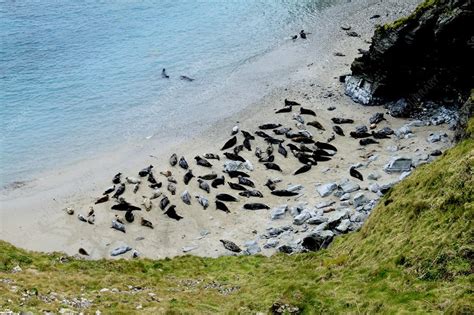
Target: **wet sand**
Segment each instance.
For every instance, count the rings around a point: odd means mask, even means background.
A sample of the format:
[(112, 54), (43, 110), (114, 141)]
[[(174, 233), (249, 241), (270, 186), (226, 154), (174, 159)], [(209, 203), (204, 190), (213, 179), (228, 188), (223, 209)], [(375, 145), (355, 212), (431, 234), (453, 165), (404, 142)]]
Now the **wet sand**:
[[(281, 166), (283, 173), (266, 170), (253, 153), (245, 150), (240, 155), (250, 160), (255, 168), (249, 175), (265, 198), (250, 198), (255, 202), (262, 202), (273, 208), (282, 204), (294, 205), (305, 200), (310, 206), (322, 201), (315, 189), (316, 185), (349, 178), (349, 166), (359, 163), (366, 163), (370, 157), (376, 155), (376, 160), (358, 170), (366, 177), (370, 172), (382, 175), (377, 182), (381, 184), (396, 180), (400, 174), (387, 174), (382, 169), (393, 155), (415, 157), (439, 149), (443, 151), (450, 146), (451, 133), (446, 125), (412, 128), (416, 137), (400, 140), (395, 137), (364, 147), (347, 134), (358, 125), (368, 125), (368, 119), (373, 113), (386, 111), (381, 107), (364, 107), (351, 101), (344, 93), (343, 86), (338, 80), (338, 76), (350, 72), (350, 64), (357, 55), (357, 48), (367, 49), (375, 26), (407, 14), (416, 6), (417, 1), (382, 1), (356, 1), (322, 11), (319, 21), (304, 30), (311, 33), (306, 41), (289, 42), (264, 58), (252, 62), (253, 76), (260, 78), (260, 82), (267, 80), (270, 92), (256, 102), (244, 103), (241, 111), (202, 127), (206, 131), (165, 137), (157, 135), (148, 140), (131, 145), (92, 160), (88, 159), (64, 169), (53, 171), (22, 187), (2, 191), (0, 197), (0, 238), (23, 248), (44, 251), (62, 251), (72, 255), (81, 247), (87, 250), (92, 258), (110, 257), (110, 251), (120, 245), (127, 244), (146, 257), (155, 258), (171, 257), (184, 254), (183, 247), (195, 248), (189, 254), (212, 257), (231, 254), (219, 243), (220, 239), (230, 240), (241, 246), (247, 241), (257, 240), (260, 246), (265, 242), (260, 237), (268, 227), (291, 225), (293, 219), (288, 212), (283, 220), (271, 221), (269, 210), (250, 211), (242, 209), (243, 203), (250, 200), (239, 196), (240, 203), (228, 203), (231, 213), (227, 214), (214, 208), (215, 193), (225, 192), (238, 197), (238, 193), (227, 186), (221, 186), (207, 194), (199, 188), (195, 177), (186, 187), (182, 180), (185, 171), (178, 167), (171, 167), (167, 161), (172, 152), (185, 157), (196, 176), (214, 172), (221, 174), (223, 162), (220, 148), (230, 137), (232, 127), (238, 124), (241, 129), (254, 133), (258, 125), (266, 123), (279, 123), (297, 130), (291, 113), (274, 115), (274, 110), (282, 107), (285, 98), (297, 101), (317, 113), (317, 117), (304, 116), (306, 122), (317, 120), (326, 128), (325, 132), (307, 125), (315, 140), (325, 142), (333, 134), (331, 117), (354, 118), (355, 124), (341, 126), (347, 132), (345, 137), (338, 136), (330, 143), (339, 149), (332, 161), (320, 163), (307, 173), (295, 177), (291, 174), (302, 165), (293, 157), (284, 158), (275, 152), (275, 162)], [(168, 196), (184, 219), (176, 221), (164, 216), (158, 205), (160, 198), (153, 200), (153, 210), (136, 212), (135, 222), (127, 225), (127, 234), (109, 228), (115, 214), (124, 215), (109, 209), (113, 202), (93, 205), (94, 200), (110, 185), (113, 175), (120, 171), (126, 176), (138, 177), (138, 170), (153, 164), (156, 180), (163, 182), (162, 192)], [(276, 178), (284, 180), (277, 187), (284, 188), (291, 184), (300, 184), (304, 186), (303, 194), (298, 199), (273, 196), (264, 185), (268, 178)], [(180, 194), (187, 189), (193, 197), (197, 194), (207, 196), (211, 205), (204, 211), (195, 198), (189, 207), (180, 200)], [(143, 196), (149, 196), (152, 190), (143, 184), (135, 195), (128, 184), (124, 199), (139, 206)], [(215, 166), (211, 169), (195, 165), (194, 156), (207, 153), (221, 154), (221, 161), (209, 160)], [(178, 181), (177, 193), (174, 197), (166, 190), (167, 180), (158, 172), (170, 170)], [(406, 124), (407, 120), (393, 118), (385, 113), (386, 120), (378, 124), (377, 130), (387, 126), (395, 130)], [(289, 73), (281, 74), (277, 61), (289, 57), (300, 66)], [(77, 220), (78, 213), (86, 215), (91, 205), (95, 208), (96, 220), (94, 226)], [(236, 92), (222, 91), (222, 99), (236, 102), (245, 92), (245, 85)], [(450, 137), (434, 144), (427, 143), (428, 134), (444, 130)], [(349, 37), (341, 27), (348, 24), (362, 37)], [(260, 137), (251, 143), (253, 150), (257, 146), (264, 150), (268, 146)], [(141, 216), (154, 223), (154, 230), (139, 225)], [(374, 182), (367, 180), (359, 183), (365, 195), (375, 197), (373, 193), (363, 190)], [(70, 217), (63, 211), (67, 207), (73, 207), (76, 213)], [(387, 151), (388, 146), (397, 146), (402, 149), (395, 153)], [(271, 255), (275, 249), (263, 249), (262, 254)], [(381, 14), (380, 19), (368, 19), (375, 14)], [(183, 130), (193, 129), (197, 126), (182, 126)], [(298, 231), (302, 227), (296, 227), (294, 237), (298, 239)], [(323, 199), (338, 201), (334, 196)], [(334, 56), (337, 51), (346, 56)], [(328, 107), (336, 107), (334, 111), (327, 111)], [(239, 144), (244, 138), (239, 134)]]

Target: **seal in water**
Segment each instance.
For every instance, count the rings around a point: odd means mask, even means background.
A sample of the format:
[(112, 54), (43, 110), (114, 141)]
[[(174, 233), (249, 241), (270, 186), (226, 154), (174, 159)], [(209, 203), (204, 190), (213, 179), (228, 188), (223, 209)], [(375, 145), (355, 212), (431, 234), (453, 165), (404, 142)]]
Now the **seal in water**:
[(144, 177), (150, 174), (153, 167), (153, 165), (149, 165), (149, 166), (139, 171), (139, 173), (138, 173), (140, 177)]
[(168, 198), (169, 197), (164, 196), (160, 201), (159, 206), (161, 210), (163, 210), (168, 206), (170, 202)]
[(231, 195), (224, 193), (220, 193), (222, 194), (217, 194), (216, 197), (217, 200), (229, 202), (238, 202), (238, 199)]
[(307, 172), (312, 168), (311, 164), (306, 164), (308, 165), (305, 165), (300, 168), (294, 172), (294, 176), (295, 175), (301, 174)]
[(299, 34), (302, 39), (307, 39), (307, 35), (304, 30), (301, 30)]
[(223, 211), (227, 213), (230, 213), (230, 211), (226, 205), (222, 202), (218, 200), (215, 201), (216, 207), (216, 209), (219, 210)]
[(316, 116), (316, 113), (312, 110), (301, 107), (300, 110), (300, 114), (303, 115), (307, 115)]
[(209, 184), (201, 179), (198, 179), (199, 187), (208, 193), (210, 193), (210, 188)]
[(189, 167), (187, 162), (184, 157), (185, 156), (181, 156), (180, 160), (179, 161), (179, 166), (184, 169), (186, 170)]
[(184, 75), (181, 75), (180, 78), (182, 80), (190, 82), (194, 81), (195, 79), (189, 77)]
[(195, 159), (198, 165), (211, 168), (212, 166), (212, 164), (208, 162), (208, 161), (204, 159), (199, 156), (195, 156)]
[(123, 183), (121, 183), (118, 187), (113, 196), (111, 197), (113, 198), (117, 198), (124, 193), (125, 189), (125, 184)]
[(141, 220), (141, 225), (149, 228), (153, 229), (153, 225), (152, 222), (151, 222), (147, 220), (142, 217)]
[(237, 140), (236, 136), (234, 136), (229, 140), (227, 141), (221, 149), (221, 151), (226, 150), (234, 146), (237, 142)]
[(266, 168), (266, 169), (270, 170), (274, 170), (282, 172), (282, 170), (279, 165), (275, 164), (276, 163), (266, 162), (268, 163), (264, 163), (264, 165)]
[(233, 252), (237, 252), (237, 253), (242, 251), (236, 244), (230, 241), (226, 240), (221, 240), (219, 241), (223, 244), (224, 248), (228, 250)]
[(175, 209), (176, 207), (175, 205), (171, 205), (168, 209), (164, 214), (165, 214), (170, 218), (174, 219), (178, 221), (182, 219), (183, 219), (183, 217), (177, 214)]
[(189, 169), (184, 175), (183, 182), (184, 180), (185, 185), (189, 185), (188, 184), (193, 177), (196, 177), (193, 174), (191, 169)]
[(363, 181), (363, 176), (360, 172), (356, 170), (354, 166), (353, 165), (350, 169), (350, 174), (351, 176), (356, 178), (362, 181)]
[(225, 179), (223, 175), (222, 176), (217, 178), (212, 181), (211, 185), (213, 188), (217, 188), (218, 186), (226, 184), (225, 183)]
[(121, 177), (122, 173), (117, 173), (113, 178), (112, 182), (114, 183), (112, 184), (119, 184), (121, 181)]
[(169, 79), (170, 78), (168, 74), (167, 76), (166, 69), (164, 68), (163, 67), (161, 75), (163, 79), (164, 78)]
[(270, 209), (270, 207), (264, 204), (260, 203), (247, 203), (243, 205), (243, 208), (247, 210), (257, 210)]
[(295, 101), (290, 101), (292, 100), (285, 99), (284, 102), (285, 106), (296, 106), (301, 105), (301, 104)]
[(169, 161), (171, 166), (175, 166), (176, 165), (178, 161), (177, 156), (175, 153), (173, 153), (170, 158)]
[(337, 135), (341, 136), (345, 136), (343, 129), (339, 126), (335, 125), (334, 127), (333, 125), (333, 130)]

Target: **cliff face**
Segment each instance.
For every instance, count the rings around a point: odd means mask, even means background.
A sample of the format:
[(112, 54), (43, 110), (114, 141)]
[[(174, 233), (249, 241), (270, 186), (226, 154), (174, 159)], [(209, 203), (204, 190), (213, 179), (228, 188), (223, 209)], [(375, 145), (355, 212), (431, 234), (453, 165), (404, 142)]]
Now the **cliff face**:
[(354, 60), (351, 67), (352, 75), (346, 78), (346, 93), (356, 101), (365, 105), (376, 105), (381, 103), (400, 100), (393, 114), (399, 117), (407, 117), (420, 110), (428, 101), (432, 109), (433, 102), (439, 105), (459, 107), (468, 99), (473, 84), (474, 64), (474, 2), (470, 0), (429, 0), (419, 6), (412, 15), (388, 25), (378, 27), (373, 37), (370, 49), (360, 57)]

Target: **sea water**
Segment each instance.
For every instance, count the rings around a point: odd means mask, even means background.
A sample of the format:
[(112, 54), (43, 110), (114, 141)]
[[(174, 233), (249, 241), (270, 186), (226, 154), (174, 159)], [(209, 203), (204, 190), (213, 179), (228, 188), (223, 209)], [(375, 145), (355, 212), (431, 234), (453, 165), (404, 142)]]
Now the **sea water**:
[[(335, 2), (330, 0), (230, 1), (167, 1), (130, 0), (102, 1), (5, 0), (0, 3), (0, 185), (16, 181), (32, 179), (38, 172), (58, 167), (121, 143), (129, 142), (148, 137), (164, 130), (186, 131), (176, 127), (196, 120), (206, 112), (206, 119), (227, 113), (229, 104), (215, 104), (212, 111), (206, 110), (214, 97), (223, 93), (232, 93), (232, 82), (226, 81), (243, 66), (290, 40), (289, 36), (293, 35), (310, 23), (314, 13)], [(192, 83), (179, 79), (181, 74), (195, 79)], [(160, 74), (164, 67), (171, 78), (164, 80)]]

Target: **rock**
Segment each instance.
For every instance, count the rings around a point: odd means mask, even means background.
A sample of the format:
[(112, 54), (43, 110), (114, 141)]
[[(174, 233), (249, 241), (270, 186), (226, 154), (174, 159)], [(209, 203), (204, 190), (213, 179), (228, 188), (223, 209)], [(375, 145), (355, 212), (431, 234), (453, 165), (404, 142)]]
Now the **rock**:
[(316, 208), (319, 209), (325, 208), (330, 206), (336, 203), (334, 202), (336, 201), (324, 201), (322, 202), (321, 202), (317, 204), (316, 203)]
[(189, 252), (198, 248), (198, 246), (196, 245), (192, 245), (190, 246), (186, 246), (182, 248), (182, 251), (185, 253)]
[(324, 230), (318, 233), (313, 233), (305, 237), (302, 242), (302, 247), (310, 251), (317, 251), (322, 249), (327, 248), (332, 241), (334, 236), (333, 232), (326, 230)]
[(340, 197), (340, 201), (345, 201), (350, 199), (351, 198), (351, 194), (350, 193), (346, 193)]
[(370, 189), (368, 190), (374, 193), (376, 193), (380, 190), (380, 186), (376, 183), (372, 183), (374, 184), (369, 185), (368, 189)]
[(365, 222), (368, 216), (367, 214), (363, 212), (355, 211), (350, 217), (350, 221), (355, 222)]
[(288, 209), (288, 205), (286, 203), (285, 205), (281, 205), (272, 209), (271, 212), (271, 220), (275, 220), (283, 218), (284, 215)]
[(17, 273), (22, 272), (22, 268), (18, 265), (13, 268), (12, 269), (12, 273)]
[(299, 185), (289, 185), (286, 190), (287, 190), (291, 192), (297, 192), (301, 191), (304, 187), (305, 186)]
[(429, 154), (432, 156), (438, 156), (442, 155), (442, 151), (441, 151), (437, 149), (433, 151)]
[(273, 248), (277, 247), (279, 243), (280, 242), (276, 239), (269, 239), (264, 245), (263, 247), (266, 249)]
[(405, 125), (395, 131), (395, 135), (400, 139), (401, 139), (408, 135), (409, 134), (413, 133), (412, 132), (411, 128), (409, 126)]
[(393, 157), (390, 161), (384, 168), (385, 172), (390, 173), (398, 172), (399, 173), (412, 170), (411, 169), (412, 163), (412, 159), (404, 157)]
[(366, 177), (370, 180), (378, 180), (380, 177), (380, 175), (376, 173), (371, 173)]
[(293, 247), (287, 245), (283, 245), (278, 248), (278, 251), (283, 253), (290, 254), (294, 252), (294, 251)]
[(357, 32), (353, 31), (347, 31), (346, 34), (351, 37), (360, 37), (360, 36)]
[(411, 127), (423, 127), (429, 125), (429, 123), (419, 120), (415, 120), (410, 122), (406, 125), (408, 126)]
[(411, 109), (410, 105), (406, 99), (402, 98), (397, 101), (386, 104), (389, 111), (389, 114), (393, 117), (400, 118), (404, 118), (409, 117), (411, 113)]
[(347, 232), (351, 223), (352, 222), (348, 219), (343, 219), (340, 224), (336, 227), (336, 230), (342, 233), (343, 233)]
[(360, 189), (360, 186), (356, 183), (350, 180), (346, 179), (339, 184), (339, 188), (345, 193), (351, 193), (356, 191)]
[(327, 221), (329, 227), (333, 227), (337, 226), (339, 222), (343, 219), (348, 218), (348, 211), (346, 210), (336, 210), (325, 215), (328, 220)]
[(378, 124), (380, 122), (385, 119), (383, 113), (378, 113), (380, 112), (373, 114), (369, 119), (369, 123), (372, 124)]
[(294, 218), (293, 224), (297, 225), (301, 225), (307, 221), (311, 216), (310, 212), (306, 210), (303, 210), (301, 213)]
[(447, 134), (443, 132), (441, 132), (435, 133), (437, 132), (430, 134), (427, 140), (429, 143), (433, 143), (438, 142), (442, 140), (442, 137), (447, 137)]
[(369, 201), (366, 196), (362, 193), (359, 193), (355, 195), (353, 199), (354, 206), (357, 207), (365, 205)]
[(376, 200), (371, 200), (363, 206), (363, 210), (369, 212), (374, 208), (377, 202)]
[(324, 223), (328, 221), (328, 218), (323, 216), (315, 216), (310, 218), (305, 222), (312, 225), (318, 225)]
[(249, 255), (254, 255), (260, 252), (261, 252), (261, 248), (259, 247), (257, 242), (255, 241), (247, 241), (245, 244), (246, 249), (244, 250), (244, 254)]
[(371, 83), (359, 77), (351, 76), (347, 76), (345, 79), (345, 94), (349, 96), (353, 100), (364, 105), (369, 105), (373, 103), (373, 87)]
[(254, 168), (253, 167), (252, 163), (248, 160), (245, 162), (230, 160), (228, 160), (224, 162), (224, 172), (236, 171), (243, 170), (253, 171)]
[(411, 174), (411, 171), (406, 171), (408, 172), (403, 172), (399, 177), (399, 179), (400, 181), (404, 179)]
[(337, 184), (335, 183), (328, 183), (316, 187), (317, 192), (318, 192), (321, 197), (326, 197), (330, 195), (336, 188), (337, 190)]

